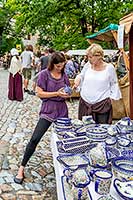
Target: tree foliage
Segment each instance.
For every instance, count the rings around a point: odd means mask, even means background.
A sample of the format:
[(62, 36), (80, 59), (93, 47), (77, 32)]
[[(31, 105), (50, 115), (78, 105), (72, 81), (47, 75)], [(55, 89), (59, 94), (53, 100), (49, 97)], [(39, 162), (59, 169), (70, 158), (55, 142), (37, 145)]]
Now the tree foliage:
[(5, 28), (10, 32), (17, 37), (21, 37), (31, 33), (33, 34), (39, 31), (40, 37), (39, 43), (46, 46), (51, 46), (59, 50), (75, 48), (85, 48), (89, 46), (85, 38), (86, 35), (91, 34), (107, 26), (111, 23), (118, 23), (120, 18), (129, 13), (133, 10), (132, 0), (77, 0), (16, 0), (4, 0), (4, 9), (0, 10), (0, 16), (3, 16), (2, 20), (3, 26), (0, 23), (0, 28), (2, 27), (4, 28), (9, 26), (10, 19), (15, 19), (14, 29)]

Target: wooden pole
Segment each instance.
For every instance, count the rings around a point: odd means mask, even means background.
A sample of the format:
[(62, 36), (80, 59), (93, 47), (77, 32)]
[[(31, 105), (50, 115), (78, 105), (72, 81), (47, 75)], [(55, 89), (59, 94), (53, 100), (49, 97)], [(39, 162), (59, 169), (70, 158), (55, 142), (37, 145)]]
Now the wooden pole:
[(130, 82), (130, 118), (133, 119), (133, 24), (132, 24), (129, 34), (129, 50), (130, 64), (129, 74)]

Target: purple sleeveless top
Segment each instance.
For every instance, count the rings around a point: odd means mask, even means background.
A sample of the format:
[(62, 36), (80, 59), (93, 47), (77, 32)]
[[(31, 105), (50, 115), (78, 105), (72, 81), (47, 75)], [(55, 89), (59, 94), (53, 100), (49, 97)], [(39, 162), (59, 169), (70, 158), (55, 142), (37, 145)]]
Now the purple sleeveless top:
[[(68, 117), (68, 109), (64, 98), (60, 97), (53, 97), (49, 98), (43, 98), (41, 99), (42, 101), (41, 109), (39, 114), (41, 118), (44, 118), (51, 122), (56, 120), (57, 118), (64, 117)], [(63, 73), (61, 78), (60, 79), (56, 79), (52, 77), (50, 71), (47, 69), (41, 71), (38, 78), (37, 85), (45, 91), (49, 92), (53, 92), (58, 91), (58, 90), (66, 85), (70, 86), (70, 83), (68, 78), (66, 74), (64, 73)]]

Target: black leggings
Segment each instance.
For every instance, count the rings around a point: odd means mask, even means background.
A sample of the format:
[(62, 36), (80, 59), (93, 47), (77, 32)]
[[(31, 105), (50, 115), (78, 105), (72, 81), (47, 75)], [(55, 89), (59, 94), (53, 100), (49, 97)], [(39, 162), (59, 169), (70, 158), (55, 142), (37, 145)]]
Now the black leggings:
[(42, 137), (50, 126), (52, 122), (49, 122), (48, 120), (40, 118), (36, 126), (32, 136), (28, 144), (27, 145), (23, 158), (21, 165), (25, 167), (28, 161), (34, 152), (37, 145)]

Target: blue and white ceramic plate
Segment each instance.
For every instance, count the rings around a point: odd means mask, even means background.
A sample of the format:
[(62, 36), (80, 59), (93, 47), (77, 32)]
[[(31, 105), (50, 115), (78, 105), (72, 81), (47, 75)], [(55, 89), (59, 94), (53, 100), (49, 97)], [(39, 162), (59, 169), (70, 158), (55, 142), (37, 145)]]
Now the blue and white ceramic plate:
[(128, 181), (124, 182), (117, 179), (115, 179), (114, 182), (114, 186), (119, 195), (123, 198), (121, 199), (128, 200), (133, 200), (133, 181)]
[(89, 161), (84, 155), (78, 154), (67, 154), (63, 155), (59, 155), (57, 158), (57, 160), (65, 166), (67, 167), (78, 166), (80, 167), (81, 166), (83, 167), (89, 165)]

